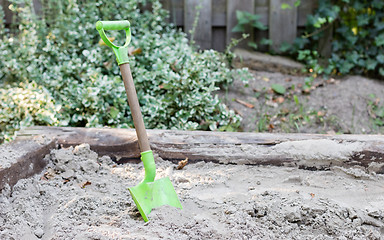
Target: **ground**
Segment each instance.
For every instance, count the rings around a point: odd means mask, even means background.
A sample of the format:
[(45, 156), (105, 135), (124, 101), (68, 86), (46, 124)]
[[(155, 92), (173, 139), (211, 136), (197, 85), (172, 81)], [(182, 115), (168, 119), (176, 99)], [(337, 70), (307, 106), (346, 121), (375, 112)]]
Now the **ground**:
[[(243, 117), (241, 130), (251, 132), (257, 131), (313, 133), (384, 134), (384, 109), (383, 105), (384, 87), (384, 82), (359, 76), (348, 76), (340, 78), (315, 78), (310, 91), (302, 91), (306, 76), (300, 72), (299, 65), (291, 61), (285, 62), (280, 57), (276, 60), (272, 60), (268, 57), (262, 57), (258, 54), (252, 58), (248, 56), (253, 53), (245, 52), (239, 52), (247, 58), (235, 62), (236, 67), (248, 67), (255, 78), (246, 84), (237, 79), (226, 91), (220, 93), (221, 99), (231, 108)], [(280, 84), (286, 88), (286, 93), (282, 95), (271, 90), (272, 84)], [(295, 95), (298, 97), (295, 102)]]
[(54, 150), (47, 157), (51, 162), (42, 173), (28, 179), (22, 179), (12, 189), (4, 189), (0, 194), (0, 239), (7, 239), (250, 239), (381, 239), (384, 233), (384, 195), (384, 175), (368, 174), (359, 168), (349, 169), (335, 167), (328, 171), (310, 171), (289, 167), (230, 165), (200, 162), (195, 164), (187, 164), (182, 170), (176, 170), (175, 165), (156, 156), (157, 172), (158, 178), (169, 176), (183, 205), (183, 210), (165, 206), (153, 209), (149, 216), (149, 222), (145, 223), (138, 212), (127, 188), (136, 185), (144, 176), (144, 170), (141, 164), (125, 164), (117, 165), (108, 157), (101, 157), (90, 150), (89, 145), (85, 144), (73, 148)]

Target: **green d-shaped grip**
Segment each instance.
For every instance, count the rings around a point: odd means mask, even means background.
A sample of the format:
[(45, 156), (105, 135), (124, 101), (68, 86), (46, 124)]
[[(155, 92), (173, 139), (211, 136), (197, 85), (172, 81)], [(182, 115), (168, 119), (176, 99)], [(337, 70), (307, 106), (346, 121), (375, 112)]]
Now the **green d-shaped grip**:
[[(98, 21), (96, 24), (96, 28), (98, 31), (102, 39), (107, 46), (111, 47), (115, 54), (118, 65), (124, 64), (129, 62), (128, 55), (128, 46), (131, 40), (130, 22), (128, 20), (124, 20), (122, 21)], [(108, 38), (106, 35), (104, 30), (125, 30), (126, 32), (126, 41), (124, 45), (122, 46), (117, 46), (112, 43)]]

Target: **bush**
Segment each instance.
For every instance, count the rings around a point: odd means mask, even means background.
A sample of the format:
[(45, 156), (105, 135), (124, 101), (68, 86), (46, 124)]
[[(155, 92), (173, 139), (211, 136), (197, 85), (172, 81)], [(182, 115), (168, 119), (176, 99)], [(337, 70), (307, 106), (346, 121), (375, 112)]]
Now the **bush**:
[(5, 89), (0, 89), (0, 139), (3, 139), (7, 141), (11, 139), (13, 135), (8, 135), (14, 131), (13, 130), (34, 125), (55, 125), (59, 123), (55, 113), (59, 111), (60, 107), (56, 105), (54, 99), (52, 98), (47, 90), (33, 82), (28, 84), (22, 83), (17, 87)]
[[(17, 34), (5, 33), (0, 48), (2, 59), (0, 63), (0, 84), (9, 88), (6, 93), (12, 95), (12, 91), (20, 91), (25, 94), (34, 89), (44, 89), (45, 94), (51, 98), (55, 107), (42, 107), (53, 115), (56, 121), (40, 121), (38, 116), (32, 114), (30, 124), (41, 124), (65, 126), (98, 127), (107, 126), (124, 128), (133, 126), (119, 70), (111, 49), (98, 44), (100, 38), (95, 28), (96, 20), (129, 19), (132, 27), (132, 46), (141, 50), (141, 54), (131, 57), (131, 67), (146, 124), (150, 128), (221, 130), (234, 130), (238, 128), (241, 118), (226, 107), (212, 94), (221, 85), (230, 83), (235, 74), (247, 74), (244, 70), (230, 70), (224, 62), (221, 54), (214, 51), (197, 52), (188, 42), (185, 34), (165, 23), (166, 11), (162, 9), (158, 0), (120, 0), (107, 2), (93, 1), (55, 1), (51, 0), (43, 1), (41, 17), (35, 16), (31, 0), (12, 0), (11, 9), (18, 13), (18, 25)], [(12, 133), (13, 129), (20, 129), (17, 120), (10, 121), (8, 117), (0, 115), (1, 120), (0, 124), (10, 126), (6, 129), (1, 129), (3, 135)], [(122, 44), (119, 40), (125, 40), (121, 32), (107, 32), (110, 37), (115, 37), (117, 44)], [(152, 5), (152, 11), (143, 11), (139, 8), (148, 4)], [(35, 86), (32, 90), (28, 89), (30, 83)], [(20, 122), (23, 121), (23, 115), (18, 115)]]
[[(307, 27), (305, 36), (296, 40), (296, 47), (291, 52), (298, 55), (298, 59), (307, 63), (314, 73), (337, 74), (362, 74), (377, 77), (384, 78), (384, 17), (384, 2), (381, 0), (363, 1), (359, 0), (339, 0), (335, 1), (327, 0), (320, 0), (318, 7), (313, 15), (308, 16)], [(330, 56), (323, 56), (326, 64), (320, 66), (317, 60), (319, 59), (318, 46), (319, 40), (324, 36), (325, 32), (330, 30), (333, 34), (333, 38)]]

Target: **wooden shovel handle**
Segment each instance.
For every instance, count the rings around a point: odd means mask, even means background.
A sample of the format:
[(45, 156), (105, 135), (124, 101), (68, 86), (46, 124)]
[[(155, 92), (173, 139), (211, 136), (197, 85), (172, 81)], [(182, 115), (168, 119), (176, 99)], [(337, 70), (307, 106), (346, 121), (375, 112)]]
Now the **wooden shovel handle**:
[(141, 152), (143, 152), (151, 150), (150, 147), (148, 138), (145, 127), (140, 108), (135, 87), (134, 84), (130, 68), (129, 63), (125, 63), (120, 65), (119, 65), (123, 80), (132, 116)]

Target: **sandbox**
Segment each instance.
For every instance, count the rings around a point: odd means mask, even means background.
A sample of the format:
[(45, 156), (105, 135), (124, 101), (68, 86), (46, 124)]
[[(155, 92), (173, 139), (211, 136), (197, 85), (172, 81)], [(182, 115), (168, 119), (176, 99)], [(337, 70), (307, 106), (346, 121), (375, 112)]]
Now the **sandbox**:
[[(144, 170), (138, 159), (138, 147), (132, 130), (62, 128), (32, 128), (23, 132), (16, 142), (1, 147), (0, 188), (0, 239), (336, 239), (382, 239), (384, 235), (384, 190), (383, 155), (384, 138), (380, 136), (277, 135), (263, 134), (217, 133), (165, 131), (148, 131), (158, 169), (157, 178), (169, 176), (183, 205), (182, 210), (165, 206), (153, 210), (147, 224), (143, 221), (127, 189), (137, 184), (144, 177)], [(176, 170), (177, 162), (188, 157), (189, 162), (183, 169)]]

